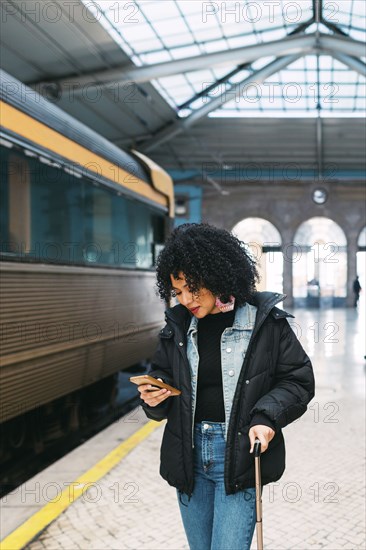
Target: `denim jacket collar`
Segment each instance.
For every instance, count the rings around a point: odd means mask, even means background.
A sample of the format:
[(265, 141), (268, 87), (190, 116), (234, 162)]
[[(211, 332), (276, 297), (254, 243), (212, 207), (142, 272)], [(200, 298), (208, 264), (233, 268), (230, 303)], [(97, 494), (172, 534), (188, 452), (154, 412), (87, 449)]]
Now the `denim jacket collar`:
[[(251, 330), (254, 328), (255, 320), (255, 314), (252, 308), (248, 307), (246, 303), (236, 309), (234, 322), (231, 329), (238, 330)], [(198, 322), (198, 318), (193, 316), (190, 323), (187, 333), (188, 336), (193, 332), (197, 330)]]

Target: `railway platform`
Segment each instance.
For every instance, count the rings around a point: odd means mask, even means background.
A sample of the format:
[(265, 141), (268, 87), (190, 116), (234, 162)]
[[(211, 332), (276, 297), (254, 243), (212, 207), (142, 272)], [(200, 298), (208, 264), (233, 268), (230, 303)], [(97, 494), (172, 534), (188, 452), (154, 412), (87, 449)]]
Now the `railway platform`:
[[(2, 499), (1, 504), (2, 550), (22, 548), (29, 550), (81, 549), (178, 550), (188, 549), (174, 490), (159, 475), (159, 452), (164, 423), (149, 421), (140, 406)], [(311, 350), (310, 342), (305, 342), (314, 362), (317, 385), (316, 394), (304, 416), (284, 429), (287, 452), (287, 467), (282, 479), (263, 488), (263, 514), (265, 550), (292, 549), (363, 550), (365, 546), (364, 452), (365, 448), (364, 431), (363, 360), (355, 343), (360, 334), (360, 319), (352, 318), (353, 312), (344, 310), (332, 313), (339, 327), (338, 341), (329, 347), (327, 339), (320, 340)], [(314, 312), (304, 312), (300, 322), (303, 328), (314, 322)], [(325, 312), (318, 312), (318, 322), (323, 325), (329, 314)], [(256, 548), (254, 536), (252, 550)], [(329, 378), (330, 369), (334, 377)]]

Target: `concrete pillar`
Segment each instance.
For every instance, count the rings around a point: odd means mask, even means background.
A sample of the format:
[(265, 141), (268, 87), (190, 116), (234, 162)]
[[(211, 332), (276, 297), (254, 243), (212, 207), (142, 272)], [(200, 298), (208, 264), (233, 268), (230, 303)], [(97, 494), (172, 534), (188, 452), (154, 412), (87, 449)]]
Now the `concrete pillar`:
[(285, 307), (293, 307), (293, 277), (292, 262), (284, 253), (283, 274), (283, 291), (287, 296), (285, 303)]
[(353, 306), (354, 299), (354, 295), (352, 287), (354, 281), (357, 274), (357, 243), (358, 235), (352, 231), (348, 233), (347, 256), (347, 293), (346, 304), (349, 308)]
[(287, 297), (284, 303), (284, 308), (289, 307), (293, 307), (294, 300), (293, 299), (293, 266), (292, 255), (293, 249), (292, 245), (294, 241), (294, 232), (289, 229), (283, 230), (282, 228), (281, 234), (282, 240), (283, 262), (283, 291), (287, 296)]

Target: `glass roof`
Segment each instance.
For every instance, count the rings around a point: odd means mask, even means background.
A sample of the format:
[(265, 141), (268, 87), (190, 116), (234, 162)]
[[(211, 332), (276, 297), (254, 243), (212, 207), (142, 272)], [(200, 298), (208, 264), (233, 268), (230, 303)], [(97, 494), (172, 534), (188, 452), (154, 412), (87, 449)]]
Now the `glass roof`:
[[(281, 0), (260, 3), (249, 0), (218, 2), (204, 2), (200, 0), (135, 0), (100, 1), (82, 0), (89, 9), (93, 9), (96, 16), (136, 66), (143, 66), (197, 56), (280, 39), (297, 32), (315, 32), (317, 26), (313, 21), (313, 0), (303, 0), (296, 2)], [(227, 98), (235, 97), (212, 112), (208, 116), (318, 116), (364, 116), (366, 111), (366, 88), (365, 77), (328, 55), (306, 55), (272, 76), (259, 85), (255, 81), (255, 72), (273, 59), (261, 58), (240, 70), (235, 64), (210, 67), (203, 70), (182, 73), (150, 81), (180, 117), (186, 117), (222, 93), (227, 92)], [(345, 34), (356, 40), (365, 40), (366, 0), (334, 0), (323, 4), (322, 22), (319, 26), (320, 33)], [(243, 90), (230, 96), (229, 92), (234, 84), (249, 78)], [(309, 22), (308, 28), (299, 28), (305, 22)]]

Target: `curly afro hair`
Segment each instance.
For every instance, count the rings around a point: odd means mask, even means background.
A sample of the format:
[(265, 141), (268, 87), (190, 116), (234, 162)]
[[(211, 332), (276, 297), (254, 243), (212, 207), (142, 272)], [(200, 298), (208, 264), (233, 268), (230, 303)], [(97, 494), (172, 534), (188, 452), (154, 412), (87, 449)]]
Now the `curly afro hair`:
[(157, 281), (156, 285), (157, 293), (161, 299), (168, 303), (175, 294), (171, 283), (170, 274), (177, 279), (179, 272), (183, 272), (190, 292), (195, 293), (202, 287), (206, 288), (212, 292), (214, 296), (218, 296), (223, 302), (227, 302), (232, 294), (236, 299), (236, 303), (239, 307), (249, 301), (255, 291), (255, 286), (259, 279), (255, 261), (250, 257), (245, 248), (245, 244), (228, 231), (205, 223), (185, 223), (174, 229), (165, 244), (157, 259), (156, 270)]

